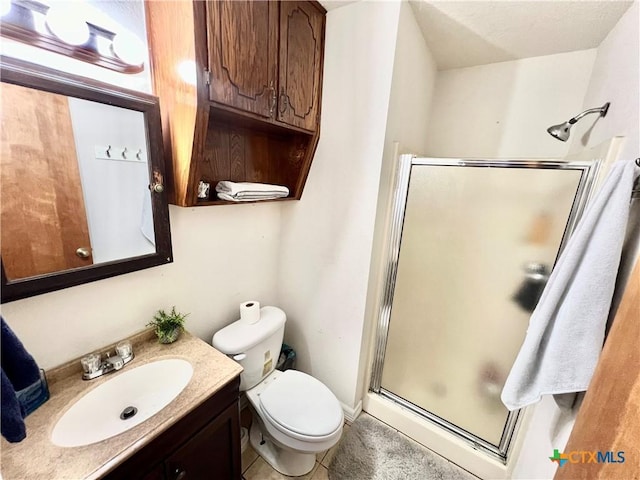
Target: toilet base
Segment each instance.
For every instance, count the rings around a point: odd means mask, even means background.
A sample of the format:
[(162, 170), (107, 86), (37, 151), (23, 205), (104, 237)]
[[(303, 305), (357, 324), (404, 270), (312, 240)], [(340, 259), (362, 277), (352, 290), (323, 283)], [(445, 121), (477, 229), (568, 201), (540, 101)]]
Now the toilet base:
[(310, 454), (297, 452), (286, 449), (276, 445), (267, 435), (263, 435), (254, 416), (250, 431), (250, 442), (254, 450), (277, 471), (282, 474), (288, 476), (301, 476), (310, 472), (314, 467), (316, 460), (316, 455), (312, 453)]

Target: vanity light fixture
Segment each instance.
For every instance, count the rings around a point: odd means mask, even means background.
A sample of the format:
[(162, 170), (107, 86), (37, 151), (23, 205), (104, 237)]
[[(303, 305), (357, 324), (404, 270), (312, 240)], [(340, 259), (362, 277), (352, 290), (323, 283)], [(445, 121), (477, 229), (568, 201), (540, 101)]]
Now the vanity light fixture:
[(146, 58), (146, 45), (139, 37), (124, 29), (112, 19), (95, 8), (83, 2), (68, 2), (45, 0), (0, 0), (0, 12), (1, 16), (0, 35), (16, 41), (122, 73), (133, 74), (143, 71)]

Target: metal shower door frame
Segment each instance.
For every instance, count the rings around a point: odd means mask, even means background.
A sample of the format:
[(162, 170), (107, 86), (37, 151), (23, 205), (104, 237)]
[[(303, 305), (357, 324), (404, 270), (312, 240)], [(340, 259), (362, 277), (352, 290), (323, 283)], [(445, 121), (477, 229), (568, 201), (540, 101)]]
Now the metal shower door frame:
[(445, 166), (483, 168), (526, 168), (572, 170), (581, 170), (581, 175), (563, 237), (556, 256), (557, 260), (581, 216), (590, 197), (600, 166), (601, 161), (568, 161), (552, 159), (520, 160), (522, 159), (494, 160), (419, 157), (407, 154), (400, 156), (391, 216), (385, 271), (385, 286), (378, 310), (378, 319), (376, 327), (376, 336), (369, 390), (384, 397), (458, 437), (477, 449), (502, 462), (506, 463), (519, 421), (521, 410), (509, 412), (503, 431), (499, 445), (494, 445), (477, 436), (383, 388), (381, 384), (397, 272), (412, 166)]

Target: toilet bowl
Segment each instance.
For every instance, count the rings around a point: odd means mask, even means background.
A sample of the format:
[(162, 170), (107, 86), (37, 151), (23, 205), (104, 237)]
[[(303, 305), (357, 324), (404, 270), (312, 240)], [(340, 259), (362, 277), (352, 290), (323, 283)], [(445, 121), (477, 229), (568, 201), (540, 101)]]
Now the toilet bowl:
[(338, 401), (328, 388), (318, 380), (304, 373), (293, 370), (282, 372), (275, 370), (262, 382), (246, 393), (254, 414), (250, 437), (251, 446), (279, 472), (291, 476), (304, 475), (312, 469), (316, 460), (316, 454), (334, 446), (341, 437), (344, 419), (342, 410)]
[(215, 334), (212, 341), (214, 347), (238, 361), (244, 368), (241, 378), (241, 390), (245, 391), (253, 413), (253, 420), (249, 435), (250, 442), (255, 451), (276, 470), (285, 475), (292, 476), (303, 476), (314, 468), (317, 454), (334, 446), (341, 437), (344, 420), (342, 408), (336, 397), (323, 383), (309, 375), (295, 370), (279, 371), (274, 369), (282, 343), (286, 318), (283, 311), (275, 307), (262, 307), (259, 322), (251, 324), (238, 320)]

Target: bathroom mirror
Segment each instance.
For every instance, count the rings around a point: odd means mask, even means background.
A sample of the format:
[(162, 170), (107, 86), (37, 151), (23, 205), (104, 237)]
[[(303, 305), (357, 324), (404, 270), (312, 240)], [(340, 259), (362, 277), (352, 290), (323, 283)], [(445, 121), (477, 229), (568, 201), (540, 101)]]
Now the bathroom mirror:
[(2, 303), (171, 262), (172, 254), (167, 199), (164, 190), (164, 166), (159, 105), (156, 97), (127, 90), (0, 56), (1, 84), (1, 214)]

